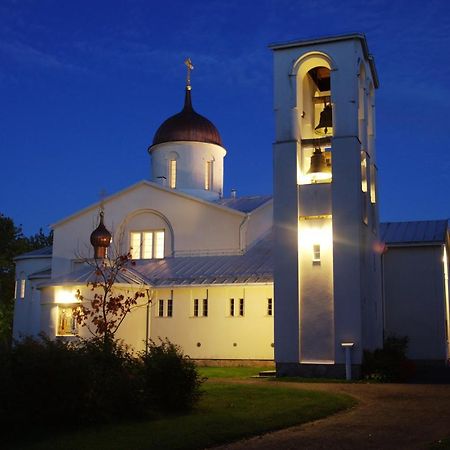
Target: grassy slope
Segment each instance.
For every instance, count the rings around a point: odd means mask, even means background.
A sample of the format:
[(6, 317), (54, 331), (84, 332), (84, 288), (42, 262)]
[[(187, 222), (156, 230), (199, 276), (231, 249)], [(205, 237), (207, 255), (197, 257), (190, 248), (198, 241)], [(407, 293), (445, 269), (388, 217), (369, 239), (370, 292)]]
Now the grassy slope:
[(354, 400), (348, 396), (293, 389), (266, 383), (259, 385), (240, 385), (223, 382), (209, 382), (204, 385), (205, 393), (200, 403), (192, 414), (167, 417), (158, 420), (127, 423), (111, 425), (62, 434), (27, 446), (21, 445), (14, 448), (45, 449), (147, 449), (170, 450), (204, 448), (210, 446), (317, 419), (354, 405)]

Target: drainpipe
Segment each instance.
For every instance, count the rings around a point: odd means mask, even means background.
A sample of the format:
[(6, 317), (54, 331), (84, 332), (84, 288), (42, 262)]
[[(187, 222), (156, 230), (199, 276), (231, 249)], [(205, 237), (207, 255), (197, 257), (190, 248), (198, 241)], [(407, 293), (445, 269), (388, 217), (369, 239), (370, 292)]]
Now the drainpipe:
[(152, 301), (153, 295), (153, 291), (149, 289), (146, 289), (146, 293), (148, 299), (146, 307), (146, 330), (145, 349), (145, 353), (147, 356), (148, 352), (148, 344), (150, 333), (150, 312), (151, 314), (150, 308)]

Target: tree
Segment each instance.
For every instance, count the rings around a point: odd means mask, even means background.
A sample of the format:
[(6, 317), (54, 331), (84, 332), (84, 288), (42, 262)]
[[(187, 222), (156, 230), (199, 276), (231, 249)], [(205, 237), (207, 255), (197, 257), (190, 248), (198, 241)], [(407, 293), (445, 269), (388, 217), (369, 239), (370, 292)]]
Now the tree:
[(132, 293), (128, 290), (124, 293), (116, 288), (119, 277), (129, 271), (130, 266), (135, 264), (131, 258), (132, 254), (128, 253), (111, 258), (97, 259), (84, 259), (84, 261), (92, 267), (92, 276), (87, 285), (92, 293), (88, 298), (78, 290), (75, 297), (82, 303), (74, 308), (74, 316), (78, 324), (87, 328), (92, 335), (101, 339), (103, 343), (103, 348), (106, 352), (114, 339), (115, 334), (130, 311), (137, 306), (138, 299), (147, 296), (150, 303), (151, 297), (148, 291), (141, 288)]
[(53, 240), (53, 233), (51, 232), (46, 236), (41, 228), (38, 233), (29, 237), (25, 236), (20, 225), (16, 226), (11, 218), (7, 217), (0, 213), (0, 347), (8, 346), (11, 340), (12, 323), (14, 304), (15, 270), (14, 258), (24, 253), (51, 245)]

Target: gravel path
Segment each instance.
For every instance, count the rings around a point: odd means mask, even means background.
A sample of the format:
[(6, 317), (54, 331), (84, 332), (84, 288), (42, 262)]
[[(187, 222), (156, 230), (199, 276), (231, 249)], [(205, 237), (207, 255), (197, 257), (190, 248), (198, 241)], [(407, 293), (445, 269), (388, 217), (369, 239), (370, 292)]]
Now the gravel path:
[[(359, 404), (354, 408), (320, 420), (251, 438), (214, 448), (224, 450), (278, 449), (282, 450), (315, 449), (427, 449), (434, 442), (445, 437), (450, 437), (450, 385), (392, 384), (341, 384), (279, 383), (293, 388), (350, 394), (358, 400)], [(244, 383), (262, 383), (258, 380), (249, 380)]]

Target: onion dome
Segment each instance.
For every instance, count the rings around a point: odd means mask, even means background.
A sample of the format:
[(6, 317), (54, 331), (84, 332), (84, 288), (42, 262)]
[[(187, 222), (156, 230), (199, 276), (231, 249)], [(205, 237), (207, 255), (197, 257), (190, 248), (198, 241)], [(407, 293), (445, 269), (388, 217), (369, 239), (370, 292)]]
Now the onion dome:
[(104, 224), (104, 213), (102, 210), (100, 213), (100, 222), (97, 228), (91, 233), (90, 240), (91, 243), (94, 248), (94, 259), (104, 259), (106, 256), (106, 250), (110, 245), (112, 237), (111, 233), (107, 229)]
[(222, 146), (222, 141), (219, 132), (212, 122), (203, 116), (193, 110), (191, 98), (191, 87), (189, 84), (186, 88), (184, 107), (181, 112), (169, 118), (159, 127), (154, 136), (152, 146), (163, 143), (178, 141), (191, 141), (209, 143)]

